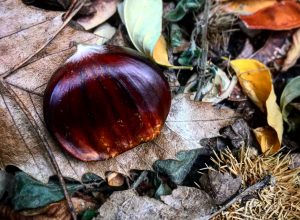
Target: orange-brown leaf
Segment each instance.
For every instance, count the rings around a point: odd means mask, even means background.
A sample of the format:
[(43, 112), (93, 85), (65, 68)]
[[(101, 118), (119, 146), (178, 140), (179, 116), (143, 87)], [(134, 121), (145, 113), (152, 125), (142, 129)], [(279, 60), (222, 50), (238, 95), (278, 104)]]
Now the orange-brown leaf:
[(277, 1), (275, 0), (269, 0), (265, 1), (259, 0), (232, 0), (234, 1), (229, 1), (225, 3), (222, 7), (226, 12), (238, 14), (251, 14), (256, 12), (261, 9), (274, 5)]
[(260, 10), (253, 14), (249, 15), (241, 15), (240, 18), (245, 24), (249, 29), (256, 29), (279, 30), (288, 30), (300, 27), (300, 4), (296, 2), (292, 1), (282, 1), (284, 2), (279, 2), (273, 5), (266, 8)]
[[(72, 218), (71, 214), (70, 214), (66, 200), (62, 200), (62, 201), (50, 204), (50, 205), (37, 209), (22, 211), (24, 212), (17, 212), (12, 209), (9, 207), (4, 205), (0, 205), (0, 219), (21, 220), (71, 220)], [(78, 214), (88, 209), (92, 209), (96, 208), (96, 204), (89, 201), (84, 200), (80, 198), (72, 198), (72, 202), (74, 206), (75, 212)]]

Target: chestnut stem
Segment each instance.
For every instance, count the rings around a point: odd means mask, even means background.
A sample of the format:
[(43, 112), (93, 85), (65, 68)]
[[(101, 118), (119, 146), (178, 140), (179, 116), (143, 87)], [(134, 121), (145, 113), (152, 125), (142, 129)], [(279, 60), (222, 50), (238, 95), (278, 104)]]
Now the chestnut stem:
[(5, 79), (14, 73), (15, 73), (15, 71), (24, 66), (36, 55), (40, 52), (57, 36), (70, 21), (78, 12), (80, 10), (87, 0), (75, 0), (73, 4), (72, 4), (70, 8), (66, 13), (68, 15), (65, 19), (63, 23), (59, 29), (36, 51), (19, 64), (15, 66), (10, 70), (4, 74), (1, 78), (2, 80)]
[(207, 33), (208, 25), (209, 11), (211, 4), (211, 0), (206, 0), (205, 3), (204, 13), (203, 18), (203, 23), (201, 29), (201, 42), (202, 52), (200, 64), (200, 70), (198, 74), (198, 83), (196, 95), (194, 99), (195, 101), (199, 101), (200, 100), (202, 95), (201, 90), (203, 83), (202, 77), (205, 75), (207, 59), (208, 49)]

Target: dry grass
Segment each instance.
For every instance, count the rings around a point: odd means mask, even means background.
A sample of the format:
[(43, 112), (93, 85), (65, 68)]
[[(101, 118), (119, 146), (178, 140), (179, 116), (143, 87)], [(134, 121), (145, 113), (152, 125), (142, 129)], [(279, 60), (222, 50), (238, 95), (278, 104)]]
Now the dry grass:
[(208, 33), (207, 37), (211, 48), (210, 49), (214, 51), (218, 51), (221, 50), (226, 51), (228, 46), (230, 36), (234, 30), (232, 28), (237, 21), (237, 16), (234, 15), (223, 11), (224, 10), (220, 10), (219, 4), (218, 2), (214, 1), (212, 7), (210, 11), (208, 23)]
[(251, 150), (242, 150), (239, 153), (238, 159), (234, 157), (230, 150), (227, 150), (219, 155), (215, 154), (215, 157), (212, 159), (221, 172), (229, 172), (234, 175), (242, 177), (243, 185), (241, 186), (245, 188), (259, 181), (268, 174), (270, 174), (275, 177), (276, 181), (275, 186), (269, 186), (258, 192), (256, 198), (249, 200), (243, 205), (239, 202), (235, 204), (214, 219), (300, 219), (300, 167), (290, 170), (289, 167), (291, 160), (289, 155), (284, 156), (280, 154), (267, 156), (258, 156), (255, 154), (251, 153)]

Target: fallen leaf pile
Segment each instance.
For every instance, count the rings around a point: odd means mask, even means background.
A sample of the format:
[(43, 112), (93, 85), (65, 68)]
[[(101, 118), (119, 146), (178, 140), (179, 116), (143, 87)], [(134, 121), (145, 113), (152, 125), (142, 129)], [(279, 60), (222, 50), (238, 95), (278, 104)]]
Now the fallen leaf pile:
[[(73, 219), (75, 214), (81, 220), (100, 219), (193, 219), (197, 218), (230, 219), (244, 218), (253, 219), (275, 218), (280, 219), (291, 219), (299, 217), (299, 168), (297, 160), (299, 156), (300, 106), (300, 3), (295, 0), (276, 1), (242, 0), (95, 0), (52, 0), (46, 1), (11, 0), (1, 2), (0, 13), (0, 191), (0, 219)], [(160, 135), (152, 141), (143, 144), (109, 160), (85, 163), (74, 158), (60, 148), (45, 126), (43, 108), (43, 97), (46, 86), (55, 72), (75, 52), (77, 44), (117, 45), (135, 50), (162, 70), (169, 83), (172, 96), (171, 109)], [(230, 204), (231, 199), (236, 198), (268, 175), (276, 180), (275, 185), (267, 185), (239, 201)], [(53, 168), (53, 160), (58, 164), (59, 173)], [(75, 210), (70, 212), (70, 198)], [(46, 149), (50, 149), (51, 157)]]

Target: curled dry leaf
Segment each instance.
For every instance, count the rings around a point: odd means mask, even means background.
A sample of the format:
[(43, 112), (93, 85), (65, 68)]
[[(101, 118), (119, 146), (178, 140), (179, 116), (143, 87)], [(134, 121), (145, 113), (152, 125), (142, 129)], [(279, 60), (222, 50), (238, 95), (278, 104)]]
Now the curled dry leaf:
[(96, 12), (91, 15), (84, 16), (77, 19), (77, 22), (87, 30), (89, 30), (101, 24), (111, 17), (117, 10), (117, 8), (118, 0), (93, 0), (92, 3), (91, 7), (94, 7)]
[(300, 4), (295, 1), (280, 1), (275, 4), (268, 7), (260, 10), (253, 14), (249, 15), (241, 15), (240, 18), (243, 21), (247, 28), (252, 29), (256, 29), (279, 30), (288, 30), (300, 27)]
[(212, 79), (210, 88), (206, 87), (205, 89), (208, 89), (208, 93), (207, 91), (202, 99), (203, 102), (209, 102), (215, 104), (220, 102), (229, 97), (234, 88), (237, 83), (237, 79), (234, 75), (230, 81), (224, 71), (217, 67), (215, 70), (215, 77)]
[(94, 34), (95, 34), (101, 38), (96, 44), (99, 45), (101, 45), (105, 43), (111, 39), (116, 33), (116, 28), (112, 26), (108, 23), (103, 23), (103, 24), (96, 28), (94, 32)]
[(263, 64), (256, 60), (252, 59), (239, 59), (231, 61), (232, 67), (236, 73), (241, 86), (242, 86), (243, 90), (248, 96), (259, 108), (263, 112), (267, 113), (267, 120), (270, 127), (262, 128), (258, 128), (254, 130), (256, 137), (260, 144), (262, 151), (265, 152), (271, 149), (271, 152), (277, 152), (280, 148), (281, 143), (282, 139), (283, 129), (283, 122), (281, 113), (279, 107), (276, 102), (276, 97), (273, 86), (271, 74), (268, 68)]
[(261, 48), (249, 57), (243, 57), (245, 58), (249, 58), (258, 60), (264, 64), (268, 64), (275, 61), (282, 60), (286, 55), (290, 46), (290, 41), (289, 39), (291, 35), (291, 31), (282, 31), (278, 32), (272, 33), (262, 48)]
[(206, 173), (202, 175), (199, 181), (201, 188), (211, 196), (217, 205), (220, 205), (229, 200), (233, 196), (237, 193), (240, 188), (241, 184), (241, 178), (238, 176), (234, 178), (233, 176), (226, 172), (222, 173), (215, 170), (209, 169), (207, 175)]
[(282, 71), (286, 71), (290, 68), (295, 65), (297, 61), (300, 56), (300, 29), (298, 29), (293, 35), (293, 39), (292, 44), (287, 54), (286, 60), (285, 58), (282, 68)]

